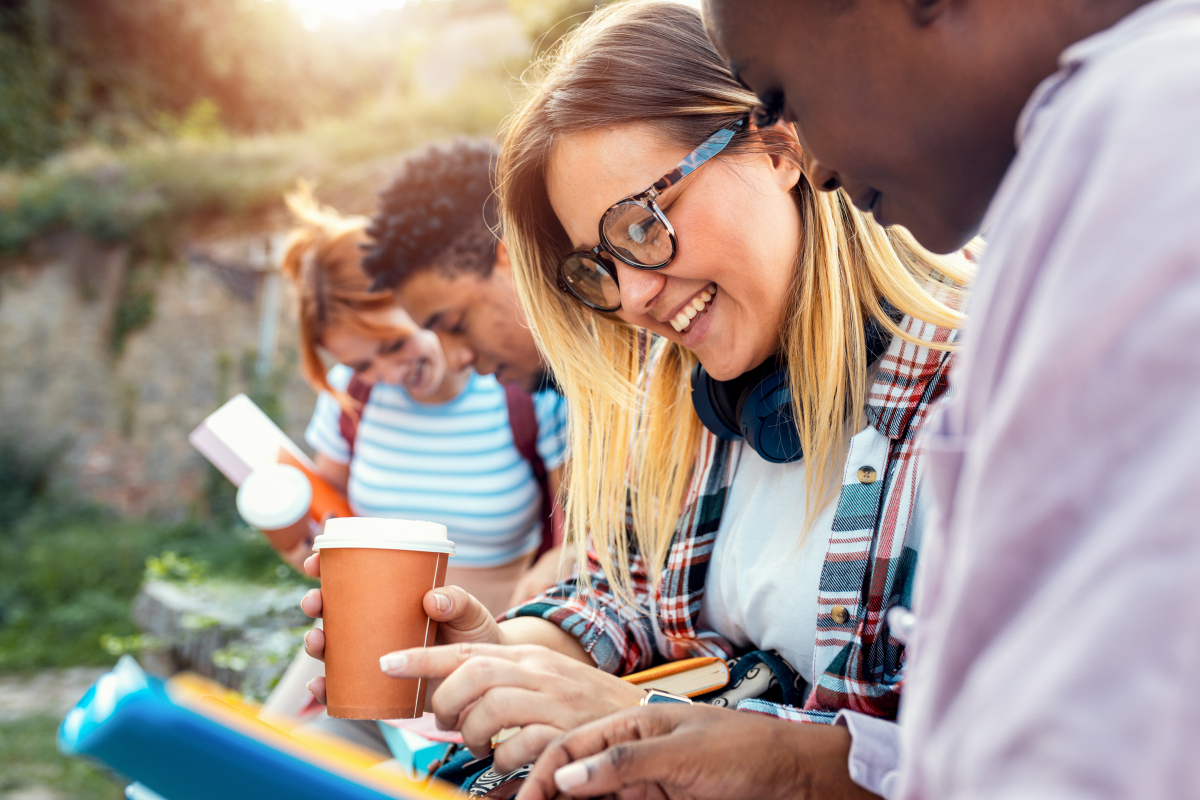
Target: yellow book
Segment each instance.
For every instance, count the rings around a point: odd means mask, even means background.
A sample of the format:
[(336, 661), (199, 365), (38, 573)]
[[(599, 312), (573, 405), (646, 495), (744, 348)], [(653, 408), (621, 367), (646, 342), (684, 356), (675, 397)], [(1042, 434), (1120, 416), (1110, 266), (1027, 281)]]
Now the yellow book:
[(721, 659), (716, 657), (704, 657), (683, 660), (666, 664), (627, 676), (623, 679), (646, 690), (655, 689), (673, 694), (694, 697), (723, 688), (728, 684), (730, 677), (728, 665)]

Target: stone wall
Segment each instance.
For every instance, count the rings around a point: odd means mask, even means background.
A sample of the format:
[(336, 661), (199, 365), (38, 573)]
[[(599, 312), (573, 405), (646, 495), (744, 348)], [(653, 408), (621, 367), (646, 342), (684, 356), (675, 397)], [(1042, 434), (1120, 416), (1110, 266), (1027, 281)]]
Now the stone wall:
[[(187, 433), (230, 395), (251, 389), (259, 335), (267, 236), (238, 236), (193, 244), (169, 265), (133, 264), (125, 247), (103, 247), (83, 237), (65, 234), (41, 245), (35, 254), (0, 269), (0, 435), (31, 449), (63, 447), (57, 481), (126, 514), (183, 516), (203, 485), (207, 463), (187, 443)], [(285, 431), (299, 442), (316, 398), (297, 370), (296, 329), (289, 286), (285, 288), (275, 363)], [(152, 321), (127, 337), (121, 354), (112, 351), (113, 320), (131, 269), (145, 275), (154, 296)]]

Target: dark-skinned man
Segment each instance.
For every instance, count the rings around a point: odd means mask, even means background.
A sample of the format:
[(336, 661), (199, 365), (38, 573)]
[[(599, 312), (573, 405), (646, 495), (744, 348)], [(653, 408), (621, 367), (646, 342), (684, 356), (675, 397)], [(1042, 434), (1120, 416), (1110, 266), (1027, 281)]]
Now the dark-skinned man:
[[(814, 184), (846, 195), (884, 224), (906, 225), (930, 250), (949, 252), (982, 231), (989, 241), (969, 309), (971, 318), (950, 401), (927, 442), (936, 523), (924, 544), (900, 726), (862, 726), (852, 713), (840, 720), (854, 733), (846, 772), (858, 785), (889, 798), (1199, 797), (1200, 777), (1190, 762), (1200, 739), (1200, 698), (1189, 684), (1200, 649), (1200, 537), (1194, 535), (1200, 500), (1192, 467), (1200, 433), (1193, 409), (1200, 387), (1200, 239), (1195, 232), (1200, 213), (1200, 1), (1181, 0), (705, 0), (709, 33), (742, 82), (759, 94), (766, 109), (796, 125)], [(727, 732), (713, 709), (636, 709), (572, 732), (546, 751), (519, 799), (570, 796), (705, 798), (837, 796), (817, 757), (836, 734), (817, 737), (767, 719), (741, 720)]]

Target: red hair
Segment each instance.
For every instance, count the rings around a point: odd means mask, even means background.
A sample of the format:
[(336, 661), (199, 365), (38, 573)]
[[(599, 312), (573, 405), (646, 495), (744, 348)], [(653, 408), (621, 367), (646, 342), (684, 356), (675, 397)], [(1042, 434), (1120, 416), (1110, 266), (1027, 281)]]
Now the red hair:
[(364, 318), (364, 313), (390, 309), (395, 303), (394, 292), (389, 289), (372, 291), (370, 277), (362, 269), (362, 245), (369, 241), (366, 231), (368, 218), (356, 216), (344, 217), (331, 208), (319, 206), (307, 187), (302, 187), (285, 197), (287, 204), (301, 224), (292, 233), (280, 269), (297, 287), (301, 361), (305, 377), (314, 388), (330, 392), (344, 408), (353, 409), (356, 404), (344, 393), (334, 390), (328, 383), (325, 364), (318, 351), (328, 330), (334, 327), (345, 327), (358, 334), (374, 339), (383, 339), (397, 334), (395, 327), (374, 324)]

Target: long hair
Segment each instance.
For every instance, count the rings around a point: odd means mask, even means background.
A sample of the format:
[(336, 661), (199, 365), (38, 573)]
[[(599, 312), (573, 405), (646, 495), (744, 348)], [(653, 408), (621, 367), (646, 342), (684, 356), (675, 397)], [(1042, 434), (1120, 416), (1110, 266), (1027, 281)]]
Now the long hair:
[(333, 209), (319, 205), (308, 188), (303, 186), (287, 195), (285, 201), (300, 224), (292, 233), (280, 268), (297, 288), (301, 361), (305, 377), (315, 389), (329, 392), (348, 410), (355, 411), (355, 404), (346, 394), (335, 390), (328, 384), (325, 367), (318, 350), (327, 331), (335, 327), (343, 327), (370, 338), (383, 339), (397, 331), (373, 324), (363, 317), (363, 313), (391, 308), (396, 303), (392, 290), (372, 291), (372, 278), (362, 269), (363, 245), (368, 242), (366, 230), (369, 222), (365, 217), (340, 215)]
[[(528, 95), (506, 124), (497, 177), (504, 226), (518, 290), (535, 336), (568, 400), (572, 456), (566, 493), (567, 539), (582, 558), (590, 540), (602, 567), (620, 596), (631, 598), (626, 502), (630, 502), (636, 547), (650, 575), (659, 575), (688, 492), (702, 431), (690, 400), (689, 372), (697, 360), (688, 349), (587, 308), (557, 288), (557, 265), (572, 245), (549, 203), (546, 186), (547, 164), (557, 140), (574, 132), (638, 122), (656, 125), (665, 140), (695, 147), (721, 127), (750, 115), (758, 99), (737, 83), (707, 39), (698, 11), (675, 2), (632, 0), (603, 7), (532, 68)], [(795, 416), (806, 461), (808, 514), (800, 534), (834, 494), (850, 435), (861, 428), (868, 392), (864, 324), (872, 318), (894, 334), (912, 340), (881, 308), (882, 298), (904, 313), (940, 326), (961, 327), (958, 296), (971, 277), (964, 258), (932, 256), (901, 229), (886, 230), (855, 209), (843, 193), (820, 193), (802, 176), (793, 191), (804, 232), (783, 314), (780, 351), (788, 363)], [(798, 142), (788, 129), (777, 126), (741, 130), (719, 157), (768, 152), (803, 166)]]

